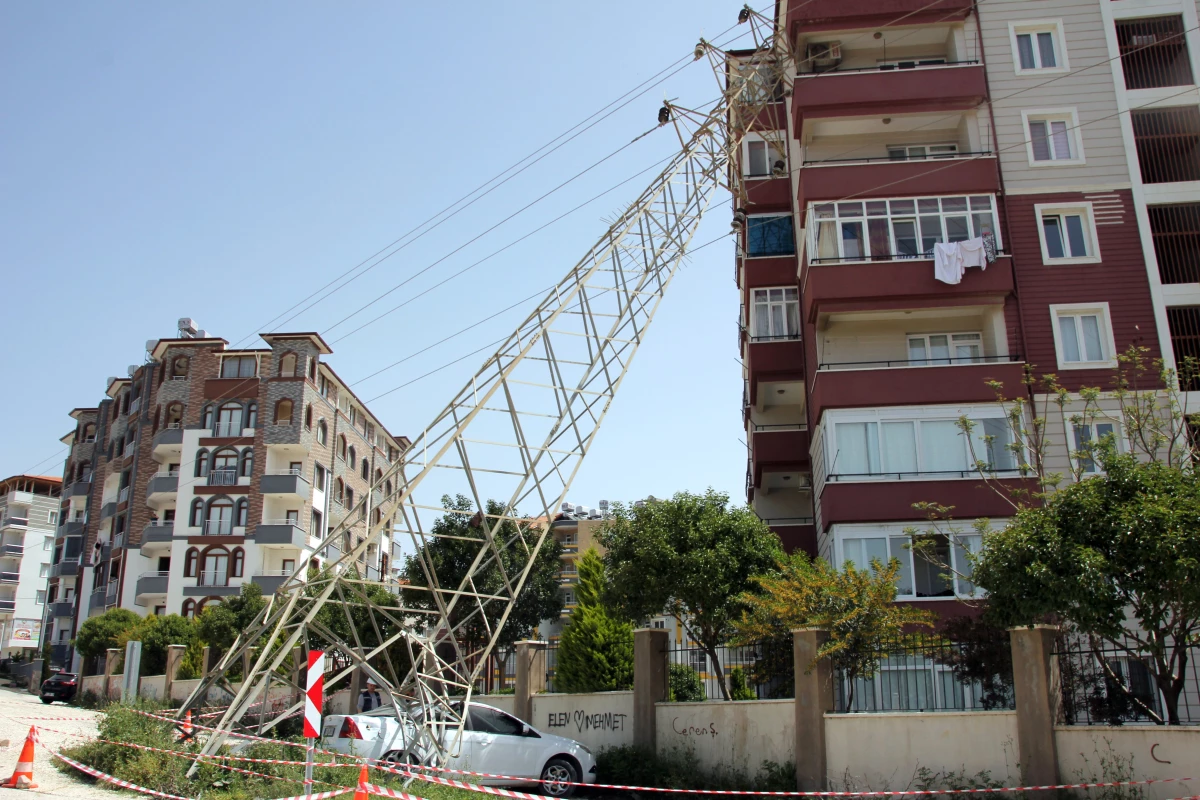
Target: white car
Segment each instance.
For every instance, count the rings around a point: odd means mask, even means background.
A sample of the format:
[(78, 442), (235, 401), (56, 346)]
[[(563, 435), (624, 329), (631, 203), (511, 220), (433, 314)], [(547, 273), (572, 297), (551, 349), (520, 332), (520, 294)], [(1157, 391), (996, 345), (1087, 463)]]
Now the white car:
[[(573, 794), (578, 783), (595, 783), (596, 763), (590, 749), (577, 741), (541, 732), (505, 712), (487, 705), (471, 703), (458, 753), (449, 757), (446, 766), (451, 769), (511, 776), (520, 780), (461, 778), (489, 785), (539, 786), (543, 794), (563, 799)], [(386, 706), (363, 714), (326, 716), (322, 724), (321, 746), (330, 751), (393, 763), (416, 763), (422, 761), (422, 753), (410, 752), (418, 737), (416, 725), (406, 715), (402, 724), (391, 707)]]

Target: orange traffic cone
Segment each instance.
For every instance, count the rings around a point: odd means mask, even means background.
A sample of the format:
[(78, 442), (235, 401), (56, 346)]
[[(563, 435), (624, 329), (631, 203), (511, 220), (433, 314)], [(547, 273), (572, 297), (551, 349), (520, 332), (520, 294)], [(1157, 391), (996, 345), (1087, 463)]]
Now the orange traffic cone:
[(191, 710), (185, 711), (185, 717), (180, 729), (179, 741), (186, 741), (192, 738), (194, 734), (194, 731), (192, 723), (192, 715)]
[(33, 777), (34, 747), (36, 739), (36, 729), (32, 725), (23, 746), (19, 759), (13, 774), (6, 782), (0, 785), (4, 788), (16, 788), (20, 789), (37, 788), (37, 784), (33, 783)]
[(365, 785), (369, 782), (369, 775), (367, 766), (363, 765), (361, 769), (356, 790), (354, 796), (354, 800), (368, 800), (369, 796)]

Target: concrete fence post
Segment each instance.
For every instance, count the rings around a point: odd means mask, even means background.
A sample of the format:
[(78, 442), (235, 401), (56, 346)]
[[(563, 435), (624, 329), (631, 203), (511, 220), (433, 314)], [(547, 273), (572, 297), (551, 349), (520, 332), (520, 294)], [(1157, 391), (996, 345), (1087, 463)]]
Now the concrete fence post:
[(813, 664), (820, 648), (829, 638), (828, 631), (817, 628), (803, 628), (793, 631), (793, 650), (795, 685), (794, 729), (795, 733), (794, 756), (797, 778), (797, 789), (801, 791), (823, 791), (828, 789), (828, 775), (826, 733), (826, 713), (834, 711), (834, 675), (830, 659), (824, 658)]
[(1059, 775), (1054, 727), (1059, 718), (1061, 695), (1057, 658), (1054, 654), (1054, 644), (1059, 631), (1056, 626), (1037, 625), (1009, 629), (1016, 705), (1019, 761), (1023, 780), (1026, 785), (1050, 785), (1059, 783)]
[(32, 694), (40, 694), (40, 688), (42, 681), (42, 676), (44, 661), (41, 659), (35, 659), (31, 661), (31, 668), (29, 676), (29, 692)]
[(116, 665), (122, 651), (117, 648), (108, 648), (106, 652), (104, 675), (104, 682), (102, 691), (102, 695), (105, 700), (111, 699), (110, 688), (110, 679), (115, 673)]
[(140, 665), (142, 649), (142, 643), (137, 640), (131, 640), (126, 643), (123, 667), (123, 676), (121, 694), (121, 703), (135, 702), (139, 698), (140, 682)]
[(656, 703), (667, 701), (669, 694), (669, 631), (661, 628), (642, 628), (634, 631), (634, 704), (633, 723), (634, 743), (636, 747), (652, 751), (656, 750)]
[(516, 643), (516, 670), (514, 688), (515, 699), (514, 704), (514, 716), (533, 726), (533, 696), (546, 689), (546, 653), (547, 643), (543, 641), (521, 641)]
[(185, 645), (174, 644), (167, 646), (166, 664), (164, 672), (164, 679), (163, 702), (170, 706), (172, 699), (173, 683), (176, 681), (187, 649)]

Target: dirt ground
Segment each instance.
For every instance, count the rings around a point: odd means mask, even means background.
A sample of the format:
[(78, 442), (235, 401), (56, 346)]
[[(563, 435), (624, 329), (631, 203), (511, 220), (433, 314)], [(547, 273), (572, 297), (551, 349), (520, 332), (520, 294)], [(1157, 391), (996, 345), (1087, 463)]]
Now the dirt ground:
[(21, 792), (14, 789), (0, 789), (0, 798), (19, 794), (71, 798), (75, 800), (114, 800), (114, 793), (65, 774), (54, 767), (50, 749), (57, 749), (79, 741), (80, 736), (88, 738), (95, 736), (97, 713), (68, 706), (62, 703), (43, 704), (37, 696), (9, 687), (0, 687), (0, 741), (8, 740), (8, 747), (0, 749), (0, 781), (7, 780), (12, 773), (31, 725), (38, 725), (41, 746), (35, 747), (34, 780), (38, 788)]

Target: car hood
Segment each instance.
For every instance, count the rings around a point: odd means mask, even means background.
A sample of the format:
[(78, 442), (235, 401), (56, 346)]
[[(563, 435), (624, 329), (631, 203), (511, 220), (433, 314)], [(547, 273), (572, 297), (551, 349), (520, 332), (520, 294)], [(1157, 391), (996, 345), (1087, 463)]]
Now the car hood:
[(552, 734), (545, 733), (539, 730), (537, 732), (547, 747), (563, 750), (582, 749), (590, 753), (584, 745), (576, 740)]

